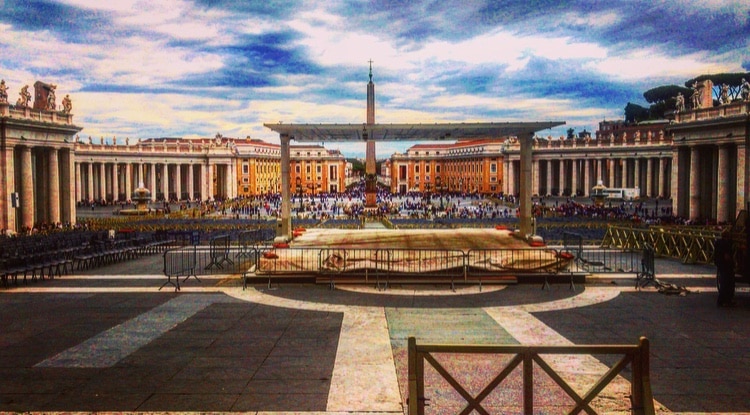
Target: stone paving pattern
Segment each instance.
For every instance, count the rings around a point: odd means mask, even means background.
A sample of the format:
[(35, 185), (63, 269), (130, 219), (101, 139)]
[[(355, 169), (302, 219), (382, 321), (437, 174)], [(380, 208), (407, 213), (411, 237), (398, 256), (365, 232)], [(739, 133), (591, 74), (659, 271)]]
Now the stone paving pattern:
[[(712, 266), (687, 266), (673, 261), (657, 260), (657, 278), (687, 286), (691, 292), (684, 296), (660, 294), (652, 287), (636, 293), (633, 275), (597, 275), (573, 292), (563, 283), (542, 291), (540, 285), (485, 286), (481, 294), (476, 286), (459, 286), (455, 294), (446, 286), (393, 286), (389, 291), (377, 291), (371, 286), (340, 286), (336, 291), (314, 284), (282, 284), (272, 291), (260, 284), (243, 291), (236, 275), (187, 280), (181, 293), (158, 289), (165, 278), (159, 274), (161, 256), (154, 256), (0, 291), (0, 400), (0, 412), (19, 411), (56, 412), (89, 411), (214, 411), (312, 413), (403, 413), (406, 399), (405, 338), (414, 334), (421, 342), (535, 344), (634, 344), (642, 334), (651, 339), (652, 385), (660, 413), (750, 413), (750, 290), (741, 285), (736, 308), (717, 308)], [(488, 379), (482, 363), (498, 363), (505, 358), (477, 359), (455, 356), (446, 360), (452, 372), (463, 373), (469, 389), (476, 392)], [(554, 363), (566, 378), (584, 379), (612, 362), (602, 355)], [(485, 401), (492, 412), (519, 413), (519, 376), (510, 376), (508, 384)], [(455, 395), (438, 384), (433, 386), (429, 413), (444, 413), (462, 407)], [(558, 413), (564, 396), (553, 390), (536, 394), (535, 408), (542, 413)], [(628, 379), (621, 379), (607, 395), (620, 401)], [(164, 310), (185, 314), (169, 323), (157, 316)], [(624, 412), (627, 408), (599, 403), (602, 413)], [(550, 384), (543, 376), (536, 376), (537, 387)], [(428, 371), (428, 381), (437, 379)]]

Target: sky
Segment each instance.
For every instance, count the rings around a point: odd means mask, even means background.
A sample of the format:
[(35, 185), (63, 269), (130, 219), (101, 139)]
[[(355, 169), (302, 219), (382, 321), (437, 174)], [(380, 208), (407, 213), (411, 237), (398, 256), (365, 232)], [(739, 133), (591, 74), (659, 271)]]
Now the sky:
[[(14, 104), (22, 86), (40, 81), (57, 85), (58, 106), (66, 93), (72, 98), (75, 124), (84, 128), (79, 135), (118, 140), (161, 137), (253, 137), (278, 144), (278, 135), (264, 127), (263, 123), (364, 123), (366, 119), (366, 87), (371, 60), (376, 97), (375, 123), (566, 121), (566, 126), (538, 132), (542, 136), (563, 136), (568, 128), (593, 132), (602, 120), (622, 119), (627, 102), (647, 106), (642, 92), (657, 86), (683, 83), (700, 74), (750, 71), (750, 2), (746, 0), (633, 0), (599, 1), (529, 0), (521, 1), (493, 0), (433, 1), (421, 0), (327, 1), (133, 0), (0, 0), (0, 75), (8, 87), (9, 101)], [(325, 146), (353, 157), (364, 155), (364, 144), (329, 143)], [(415, 143), (378, 142), (377, 157), (386, 157)]]

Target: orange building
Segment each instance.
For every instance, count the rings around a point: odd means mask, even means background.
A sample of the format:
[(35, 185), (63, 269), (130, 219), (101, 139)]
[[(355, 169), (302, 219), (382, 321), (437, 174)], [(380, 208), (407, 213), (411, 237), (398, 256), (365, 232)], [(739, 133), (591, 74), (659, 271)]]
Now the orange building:
[[(319, 145), (291, 146), (291, 193), (317, 194), (324, 193), (339, 192), (345, 190), (346, 162), (344, 156), (337, 150), (329, 150)], [(238, 142), (236, 148), (236, 164), (238, 183), (238, 196), (248, 196), (280, 192), (281, 181), (280, 150), (280, 145), (265, 142), (261, 140), (253, 139), (245, 142)]]
[(391, 190), (395, 193), (405, 193), (410, 191), (429, 192), (457, 192), (489, 194), (502, 192), (503, 186), (503, 142), (487, 140), (469, 140), (450, 143), (432, 144), (418, 144), (407, 149), (405, 154), (397, 153), (391, 157)]

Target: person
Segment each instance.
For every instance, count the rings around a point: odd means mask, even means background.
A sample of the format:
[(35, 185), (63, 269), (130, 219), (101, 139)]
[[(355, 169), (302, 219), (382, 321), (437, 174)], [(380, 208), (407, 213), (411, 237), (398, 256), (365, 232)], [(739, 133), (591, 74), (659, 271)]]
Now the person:
[(732, 243), (730, 239), (723, 237), (715, 242), (715, 246), (714, 261), (717, 268), (717, 284), (718, 292), (717, 305), (720, 307), (729, 307), (735, 304), (733, 300), (735, 289), (735, 278), (734, 261), (732, 255)]

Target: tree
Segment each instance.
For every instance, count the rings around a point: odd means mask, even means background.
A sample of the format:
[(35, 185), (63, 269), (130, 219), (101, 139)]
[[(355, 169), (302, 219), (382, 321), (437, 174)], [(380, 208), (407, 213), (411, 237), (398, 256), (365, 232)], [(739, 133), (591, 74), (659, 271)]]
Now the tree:
[(625, 108), (625, 121), (629, 123), (634, 123), (649, 119), (649, 109), (646, 108), (639, 105), (628, 102)]
[(663, 119), (667, 111), (675, 109), (676, 97), (679, 93), (686, 97), (690, 97), (692, 93), (692, 89), (674, 85), (665, 85), (653, 88), (643, 93), (644, 99), (651, 104), (652, 104), (649, 109), (649, 119)]
[(741, 82), (743, 78), (750, 81), (750, 72), (738, 73), (704, 74), (684, 82), (686, 87), (691, 87), (696, 82), (700, 83), (706, 80), (711, 80), (713, 84), (713, 90), (712, 90), (715, 100), (718, 101), (720, 97), (721, 89), (721, 84), (727, 84), (729, 88), (728, 91), (729, 96), (732, 101), (739, 99), (741, 91)]

